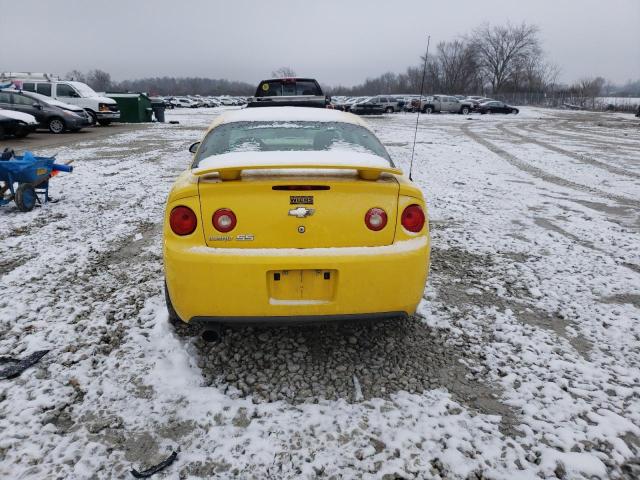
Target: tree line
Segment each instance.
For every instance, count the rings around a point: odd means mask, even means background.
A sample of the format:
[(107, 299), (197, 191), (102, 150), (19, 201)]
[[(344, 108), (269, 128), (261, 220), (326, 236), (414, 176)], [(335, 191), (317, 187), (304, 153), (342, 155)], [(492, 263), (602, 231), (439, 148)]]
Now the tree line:
[[(323, 86), (326, 92), (335, 95), (418, 94), (420, 90), (424, 75), (424, 93), (491, 95), (498, 98), (520, 98), (538, 99), (547, 98), (549, 94), (560, 95), (564, 98), (592, 98), (602, 94), (640, 95), (640, 80), (621, 87), (612, 84), (601, 77), (581, 79), (570, 85), (562, 85), (558, 83), (560, 68), (548, 60), (541, 46), (540, 33), (538, 26), (523, 23), (518, 25), (481, 25), (468, 34), (451, 41), (439, 42), (427, 53), (420, 58), (420, 63), (409, 67), (402, 73), (388, 72), (374, 78), (367, 78), (363, 83), (353, 86)], [(177, 78), (173, 77), (160, 77), (114, 82), (108, 73), (101, 70), (94, 70), (84, 73), (74, 70), (67, 77), (85, 82), (98, 91), (136, 91), (147, 92), (153, 95), (252, 95), (255, 90), (255, 85), (239, 81), (194, 77)], [(281, 67), (271, 72), (272, 77), (295, 76), (295, 71), (289, 67)]]
[(399, 74), (388, 72), (378, 77), (365, 80), (362, 84), (351, 87), (336, 86), (331, 90), (337, 94), (368, 95), (376, 93), (419, 93), (424, 71), (424, 92), (429, 93), (470, 94), (496, 94), (515, 91), (539, 91), (547, 89), (557, 83), (559, 68), (547, 61), (542, 49), (537, 26), (524, 23), (519, 25), (494, 25), (484, 24), (473, 30), (470, 34), (451, 41), (438, 42), (431, 51), (422, 56), (420, 64), (408, 67), (405, 72)]
[(168, 76), (127, 80), (119, 82), (113, 81), (109, 73), (102, 70), (96, 69), (85, 73), (75, 70), (67, 74), (67, 78), (83, 82), (87, 84), (97, 91), (122, 92), (145, 92), (151, 95), (172, 96), (195, 95), (211, 96), (226, 95), (248, 96), (255, 94), (255, 86), (245, 82), (222, 79), (217, 79), (198, 77), (187, 77), (177, 78)]

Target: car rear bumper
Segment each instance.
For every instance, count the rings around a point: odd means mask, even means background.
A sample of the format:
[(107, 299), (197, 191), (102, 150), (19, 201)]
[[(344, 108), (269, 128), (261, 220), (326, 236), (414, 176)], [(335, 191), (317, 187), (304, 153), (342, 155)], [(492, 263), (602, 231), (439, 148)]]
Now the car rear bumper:
[[(165, 276), (170, 299), (181, 320), (202, 323), (301, 323), (337, 320), (392, 318), (414, 313), (423, 293), (428, 271), (430, 247), (428, 236), (421, 237), (383, 247), (356, 248), (302, 249), (298, 255), (284, 254), (276, 249), (226, 249), (203, 247), (183, 246), (180, 241), (165, 237), (164, 244)], [(273, 271), (282, 272), (331, 272), (332, 287), (315, 299), (291, 299), (274, 298)]]
[(403, 319), (407, 317), (407, 312), (401, 311), (394, 312), (385, 312), (358, 314), (318, 315), (274, 316), (257, 316), (253, 317), (231, 316), (193, 317), (189, 323), (204, 327), (218, 325), (239, 325), (256, 326), (268, 324), (272, 326), (281, 325), (311, 325), (338, 322), (370, 322), (397, 319)]

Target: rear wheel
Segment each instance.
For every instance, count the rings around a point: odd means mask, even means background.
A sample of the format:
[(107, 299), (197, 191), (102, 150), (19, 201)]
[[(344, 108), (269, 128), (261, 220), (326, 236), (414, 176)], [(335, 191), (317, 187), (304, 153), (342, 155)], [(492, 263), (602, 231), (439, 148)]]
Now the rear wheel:
[(385, 113), (393, 113), (394, 111), (393, 107), (388, 107), (385, 109)]
[(468, 107), (463, 107), (461, 111), (462, 114), (464, 115), (468, 115), (470, 111)]
[(518, 114), (519, 112), (519, 110), (517, 109), (512, 109), (511, 113), (514, 114)]
[(64, 132), (66, 128), (64, 121), (60, 118), (53, 118), (51, 119), (50, 119), (48, 124), (48, 128), (50, 132), (55, 134), (59, 134)]
[(16, 191), (15, 196), (15, 202), (19, 210), (23, 212), (27, 212), (33, 210), (36, 204), (37, 200), (35, 189), (32, 185), (25, 183), (19, 185)]

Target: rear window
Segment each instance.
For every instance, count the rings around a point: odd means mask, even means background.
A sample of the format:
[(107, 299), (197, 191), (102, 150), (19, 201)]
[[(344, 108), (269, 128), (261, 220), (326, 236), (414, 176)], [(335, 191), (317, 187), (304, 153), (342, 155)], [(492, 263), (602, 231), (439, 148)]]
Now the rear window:
[(261, 82), (256, 93), (256, 97), (283, 96), (299, 96), (303, 95), (322, 96), (322, 91), (317, 83), (312, 80), (273, 80)]
[(197, 167), (201, 160), (211, 156), (228, 153), (253, 151), (257, 152), (270, 151), (344, 151), (368, 153), (376, 155), (386, 160), (393, 165), (387, 151), (374, 134), (362, 126), (339, 122), (317, 122), (300, 121), (296, 122), (235, 122), (221, 125), (210, 131), (203, 141), (193, 162), (193, 168)]
[(24, 82), (22, 86), (22, 90), (26, 91), (35, 92), (36, 90), (35, 84), (34, 83)]

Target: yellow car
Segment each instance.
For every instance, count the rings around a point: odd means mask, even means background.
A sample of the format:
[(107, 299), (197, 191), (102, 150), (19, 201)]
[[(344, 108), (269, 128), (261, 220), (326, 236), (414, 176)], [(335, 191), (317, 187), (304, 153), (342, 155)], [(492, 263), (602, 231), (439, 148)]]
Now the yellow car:
[(326, 320), (395, 318), (413, 314), (423, 294), (428, 272), (430, 248), (426, 205), (421, 191), (395, 167), (382, 143), (358, 116), (329, 109), (295, 107), (264, 107), (229, 111), (217, 117), (201, 141), (191, 146), (190, 151), (195, 153), (191, 166), (178, 177), (167, 199), (163, 241), (167, 306), (172, 320), (218, 327), (222, 324), (322, 321)]

